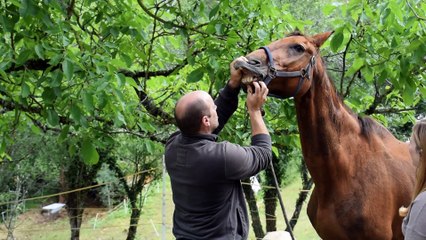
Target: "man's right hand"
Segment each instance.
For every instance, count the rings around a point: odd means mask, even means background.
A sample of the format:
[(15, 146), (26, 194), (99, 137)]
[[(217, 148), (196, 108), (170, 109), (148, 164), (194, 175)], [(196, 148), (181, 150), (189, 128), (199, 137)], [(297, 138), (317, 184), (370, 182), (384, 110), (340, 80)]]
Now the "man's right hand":
[(251, 111), (255, 111), (259, 110), (260, 111), (263, 105), (266, 101), (267, 95), (269, 91), (265, 83), (261, 81), (259, 82), (253, 82), (253, 84), (247, 88), (247, 92), (248, 94), (246, 102), (248, 110)]

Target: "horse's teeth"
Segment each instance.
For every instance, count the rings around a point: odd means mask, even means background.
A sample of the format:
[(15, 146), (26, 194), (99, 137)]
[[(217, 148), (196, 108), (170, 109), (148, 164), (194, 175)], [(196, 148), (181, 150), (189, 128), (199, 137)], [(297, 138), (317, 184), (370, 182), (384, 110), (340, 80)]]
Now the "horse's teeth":
[(251, 83), (253, 81), (253, 77), (251, 76), (245, 76), (244, 78), (243, 76), (242, 83), (247, 84)]

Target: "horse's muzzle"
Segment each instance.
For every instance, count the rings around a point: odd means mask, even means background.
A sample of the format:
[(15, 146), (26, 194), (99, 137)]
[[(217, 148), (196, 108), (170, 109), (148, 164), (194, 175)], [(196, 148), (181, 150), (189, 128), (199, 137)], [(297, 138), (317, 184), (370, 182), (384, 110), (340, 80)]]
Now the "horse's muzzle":
[(234, 64), (234, 68), (238, 69), (239, 68), (243, 69), (244, 74), (243, 77), (243, 83), (245, 84), (249, 84), (253, 81), (260, 81), (264, 79), (266, 77), (267, 73), (267, 68), (263, 66), (262, 66), (260, 62), (253, 60), (251, 60), (247, 62), (245, 61), (236, 61)]

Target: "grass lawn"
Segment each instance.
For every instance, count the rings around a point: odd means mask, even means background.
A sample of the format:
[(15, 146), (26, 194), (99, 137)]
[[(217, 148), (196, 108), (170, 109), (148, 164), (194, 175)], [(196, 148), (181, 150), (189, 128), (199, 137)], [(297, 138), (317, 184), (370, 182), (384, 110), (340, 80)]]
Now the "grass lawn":
[[(169, 239), (173, 239), (171, 232), (172, 222), (173, 204), (169, 182), (167, 179), (166, 184), (164, 198), (161, 183), (151, 187), (151, 192), (144, 202), (144, 206), (138, 226), (137, 240)], [(122, 205), (114, 210), (97, 208), (93, 209), (85, 209), (81, 231), (80, 240), (117, 240), (126, 239), (130, 213), (130, 209)], [(57, 240), (70, 239), (70, 228), (66, 212), (62, 211), (56, 219), (50, 219), (40, 214), (40, 209), (33, 208), (28, 210), (18, 218), (14, 235), (17, 240), (33, 240), (37, 239), (50, 240)], [(314, 240), (319, 239), (312, 227), (306, 215), (306, 202), (300, 217), (294, 230), (294, 234), (297, 240)], [(301, 188), (300, 180), (297, 180), (282, 190), (282, 195), (287, 213), (288, 217), (291, 217), (296, 199)], [(283, 230), (286, 226), (280, 207), (277, 212), (278, 220), (277, 224), (278, 230)], [(6, 239), (7, 233), (5, 226), (0, 224), (0, 239)], [(263, 203), (258, 201), (259, 210), (261, 211), (261, 218), (264, 219), (263, 208)], [(250, 240), (255, 240), (252, 229), (250, 229)]]

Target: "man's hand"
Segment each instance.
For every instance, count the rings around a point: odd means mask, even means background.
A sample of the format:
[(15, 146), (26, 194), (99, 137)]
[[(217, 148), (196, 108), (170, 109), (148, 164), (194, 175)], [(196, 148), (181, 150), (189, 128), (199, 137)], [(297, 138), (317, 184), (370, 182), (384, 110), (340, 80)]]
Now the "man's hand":
[(243, 74), (243, 71), (240, 69), (236, 69), (234, 66), (236, 61), (249, 61), (244, 57), (243, 56), (235, 59), (230, 65), (230, 79), (228, 83), (230, 87), (235, 88), (239, 87), (240, 86)]
[(264, 122), (262, 115), (261, 109), (266, 100), (267, 95), (269, 91), (265, 83), (263, 82), (253, 82), (253, 84), (247, 88), (247, 98), (246, 102), (250, 118), (251, 125), (252, 129), (252, 136), (259, 134), (270, 134)]
[(266, 101), (266, 98), (269, 91), (265, 83), (261, 81), (259, 82), (253, 82), (253, 84), (247, 88), (247, 92), (248, 94), (246, 102), (248, 110), (251, 111), (260, 111), (263, 105)]

